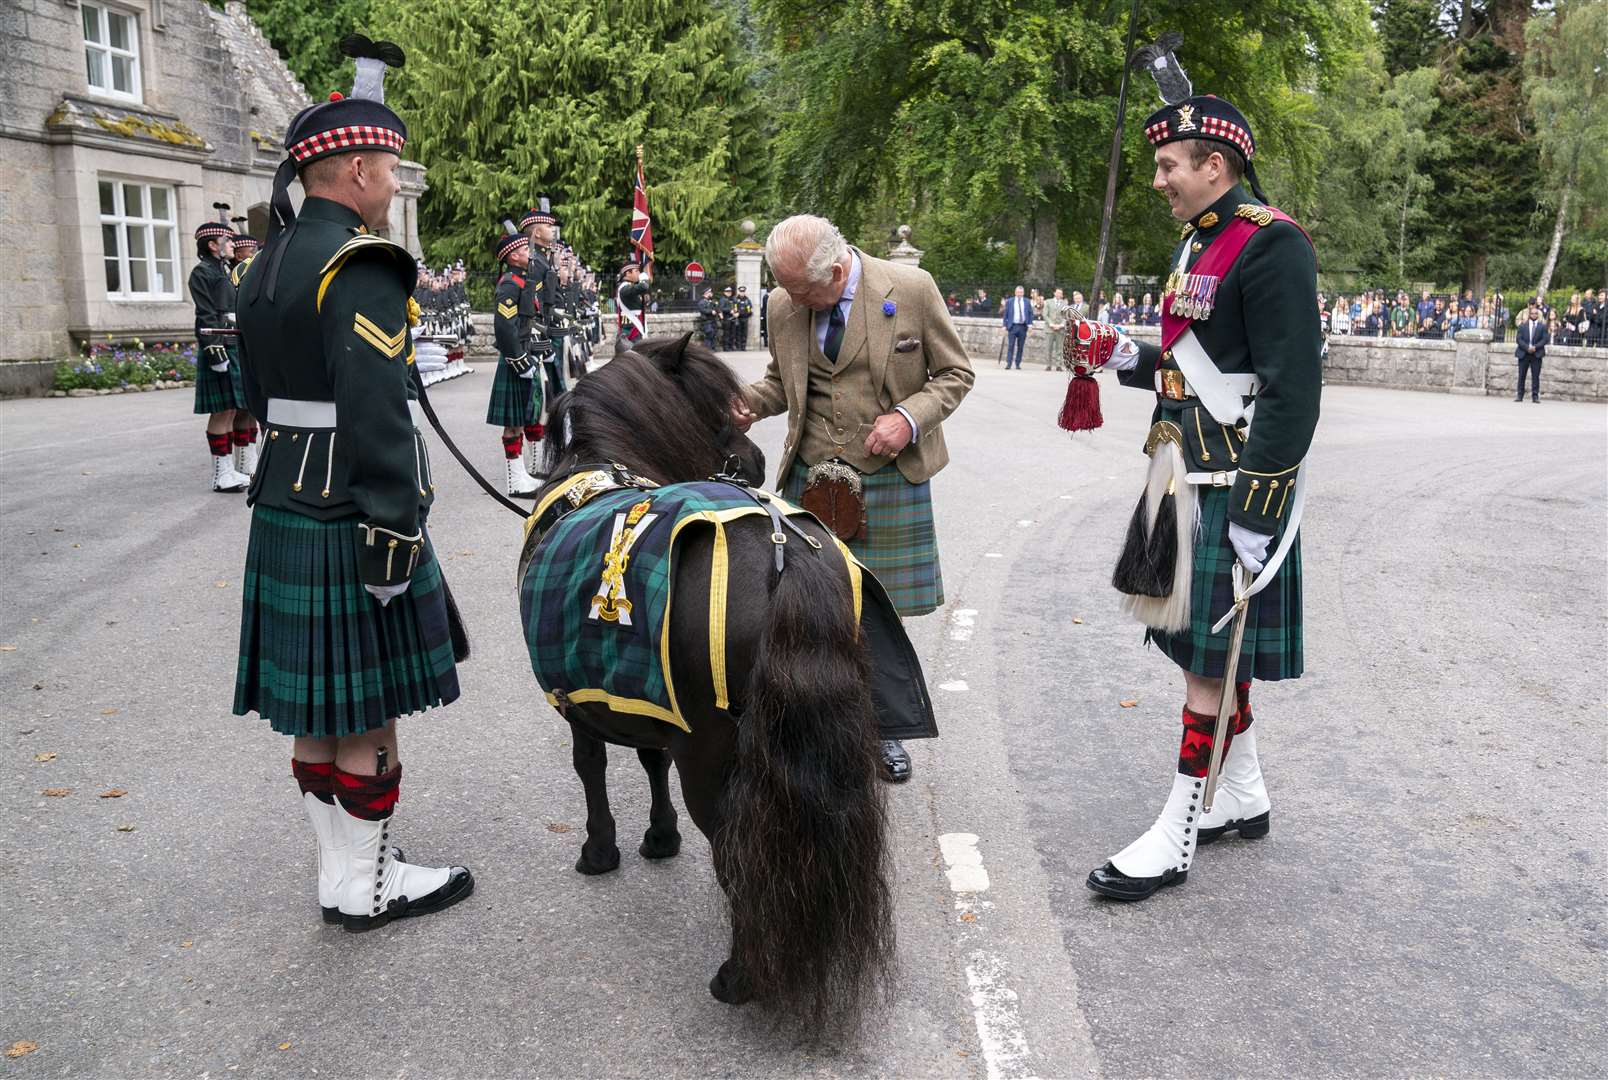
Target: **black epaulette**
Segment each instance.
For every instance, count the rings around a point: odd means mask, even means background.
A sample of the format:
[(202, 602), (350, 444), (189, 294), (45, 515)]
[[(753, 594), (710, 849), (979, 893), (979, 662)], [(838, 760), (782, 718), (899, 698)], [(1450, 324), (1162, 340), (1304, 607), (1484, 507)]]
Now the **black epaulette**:
[(359, 233), (341, 245), (320, 270), (320, 284), (317, 295), (319, 305), (330, 281), (351, 258), (360, 252), (370, 251), (390, 255), (403, 275), (407, 293), (411, 296), (416, 286), (418, 273), (417, 262), (406, 248), (382, 237), (369, 233)]

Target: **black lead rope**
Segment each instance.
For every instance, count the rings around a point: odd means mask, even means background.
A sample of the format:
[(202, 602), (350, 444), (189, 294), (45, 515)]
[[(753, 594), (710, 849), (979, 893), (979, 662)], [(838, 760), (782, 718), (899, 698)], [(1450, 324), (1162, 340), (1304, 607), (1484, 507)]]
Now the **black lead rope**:
[(430, 424), (450, 452), (469, 475), (496, 501), (523, 519), (529, 516), (529, 510), (512, 501), (500, 492), (474, 467), (448, 434), (438, 417), (429, 399), (422, 377), (415, 368), (415, 383), (420, 404)]

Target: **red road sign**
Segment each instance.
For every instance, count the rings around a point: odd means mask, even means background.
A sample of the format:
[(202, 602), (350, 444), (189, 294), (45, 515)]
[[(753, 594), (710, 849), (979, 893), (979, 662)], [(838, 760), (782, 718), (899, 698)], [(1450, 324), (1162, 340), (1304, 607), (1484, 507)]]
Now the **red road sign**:
[(705, 278), (704, 270), (700, 263), (694, 262), (689, 262), (686, 266), (684, 273), (685, 280), (691, 284), (695, 285), (701, 283)]

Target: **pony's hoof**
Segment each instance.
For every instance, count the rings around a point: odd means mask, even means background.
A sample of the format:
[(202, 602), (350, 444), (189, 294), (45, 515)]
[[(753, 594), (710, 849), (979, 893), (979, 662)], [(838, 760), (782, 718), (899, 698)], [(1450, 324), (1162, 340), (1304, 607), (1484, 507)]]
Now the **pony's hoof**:
[(605, 874), (619, 868), (621, 857), (618, 847), (611, 847), (600, 855), (594, 852), (590, 847), (586, 845), (574, 868), (583, 875), (594, 876)]
[(651, 829), (645, 833), (638, 853), (645, 858), (652, 860), (666, 859), (678, 855), (681, 848), (681, 837), (679, 832), (659, 833)]
[(753, 996), (745, 981), (734, 974), (731, 961), (723, 962), (715, 977), (709, 983), (710, 994), (717, 1000), (730, 1005), (742, 1005), (751, 1000)]

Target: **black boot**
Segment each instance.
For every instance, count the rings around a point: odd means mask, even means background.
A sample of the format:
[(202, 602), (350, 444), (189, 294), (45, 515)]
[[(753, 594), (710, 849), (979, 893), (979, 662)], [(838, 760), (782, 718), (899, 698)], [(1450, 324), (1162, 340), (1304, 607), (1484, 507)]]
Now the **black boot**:
[(880, 744), (880, 772), (883, 779), (891, 783), (902, 783), (908, 781), (912, 774), (912, 765), (907, 752), (899, 740), (883, 740)]

